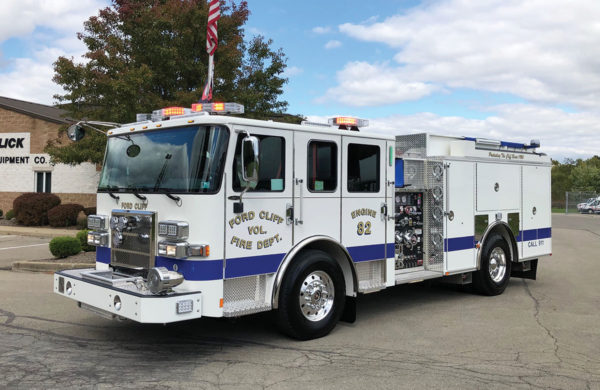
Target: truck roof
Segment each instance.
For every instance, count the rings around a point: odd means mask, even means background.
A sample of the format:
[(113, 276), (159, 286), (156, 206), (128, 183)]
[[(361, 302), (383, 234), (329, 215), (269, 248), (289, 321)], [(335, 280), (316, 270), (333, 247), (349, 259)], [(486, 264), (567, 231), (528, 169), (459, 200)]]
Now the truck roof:
[(115, 135), (134, 132), (140, 132), (192, 125), (217, 124), (235, 126), (244, 126), (286, 130), (327, 134), (336, 135), (343, 135), (386, 140), (395, 141), (395, 135), (378, 133), (365, 128), (359, 131), (341, 130), (334, 126), (313, 124), (305, 124), (301, 125), (270, 121), (252, 119), (221, 115), (194, 114), (192, 115), (183, 115), (160, 121), (147, 121), (125, 124), (120, 127), (109, 130), (108, 135)]

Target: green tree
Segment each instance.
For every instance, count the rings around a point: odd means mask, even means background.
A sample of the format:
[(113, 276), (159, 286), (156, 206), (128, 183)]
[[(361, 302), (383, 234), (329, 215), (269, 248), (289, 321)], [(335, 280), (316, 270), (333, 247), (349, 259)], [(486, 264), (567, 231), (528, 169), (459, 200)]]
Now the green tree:
[(573, 185), (573, 190), (580, 191), (587, 191), (600, 192), (600, 157), (594, 155), (593, 157), (578, 164), (573, 169), (571, 173), (571, 177)]
[[(54, 64), (55, 74), (53, 80), (67, 92), (55, 97), (61, 107), (67, 110), (70, 117), (124, 123), (133, 122), (136, 113), (147, 112), (166, 106), (189, 106), (200, 99), (207, 76), (206, 29), (208, 6), (206, 0), (113, 0), (112, 5), (99, 11), (98, 16), (92, 16), (84, 24), (84, 31), (77, 36), (87, 47), (84, 63), (76, 63), (73, 58), (59, 57)], [(270, 119), (283, 118), (287, 121), (299, 122), (301, 117), (284, 114), (288, 104), (280, 99), (286, 79), (283, 75), (286, 65), (286, 57), (281, 49), (272, 49), (273, 42), (259, 35), (245, 41), (244, 29), (249, 13), (246, 1), (237, 2), (221, 0), (221, 17), (218, 23), (219, 45), (214, 57), (215, 67), (213, 97), (215, 101), (234, 101), (245, 105), (247, 118)], [(77, 144), (49, 143), (45, 150), (58, 162), (76, 164), (85, 161), (101, 163), (106, 139), (101, 135), (88, 131), (88, 137)]]
[(551, 189), (553, 205), (564, 207), (565, 197), (565, 193), (572, 190), (572, 182), (571, 173), (575, 166), (575, 161), (567, 159), (562, 164), (556, 160), (552, 160), (551, 181), (552, 191)]

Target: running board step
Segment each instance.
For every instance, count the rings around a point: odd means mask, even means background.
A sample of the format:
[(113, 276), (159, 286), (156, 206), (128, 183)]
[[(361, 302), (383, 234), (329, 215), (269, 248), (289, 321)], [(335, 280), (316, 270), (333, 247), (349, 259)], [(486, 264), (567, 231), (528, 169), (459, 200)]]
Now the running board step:
[(418, 282), (429, 279), (442, 277), (443, 275), (442, 273), (425, 270), (420, 271), (400, 273), (395, 275), (395, 285), (414, 282)]

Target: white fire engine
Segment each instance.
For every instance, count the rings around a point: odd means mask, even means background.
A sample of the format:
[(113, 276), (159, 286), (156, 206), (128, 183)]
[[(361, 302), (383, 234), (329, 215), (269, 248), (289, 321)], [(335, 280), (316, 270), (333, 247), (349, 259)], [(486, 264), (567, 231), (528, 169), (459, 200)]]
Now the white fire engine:
[[(108, 143), (98, 190), (96, 215), (90, 216), (88, 242), (98, 247), (95, 269), (61, 271), (54, 274), (54, 292), (78, 302), (79, 306), (108, 317), (147, 323), (167, 323), (204, 317), (234, 317), (275, 309), (280, 328), (295, 339), (318, 338), (329, 333), (340, 319), (354, 322), (356, 296), (407, 283), (440, 277), (451, 283), (471, 283), (483, 295), (501, 294), (512, 276), (535, 279), (539, 256), (551, 254), (550, 158), (536, 151), (539, 141), (524, 144), (475, 138), (420, 134), (390, 136), (358, 131), (367, 121), (351, 118), (335, 118), (326, 125), (310, 123), (295, 125), (212, 114), (244, 112), (242, 106), (231, 103), (195, 104), (192, 109), (172, 107), (139, 116), (137, 122), (108, 130)], [(98, 130), (89, 124), (73, 125), (68, 134), (75, 141), (83, 136), (83, 125)]]

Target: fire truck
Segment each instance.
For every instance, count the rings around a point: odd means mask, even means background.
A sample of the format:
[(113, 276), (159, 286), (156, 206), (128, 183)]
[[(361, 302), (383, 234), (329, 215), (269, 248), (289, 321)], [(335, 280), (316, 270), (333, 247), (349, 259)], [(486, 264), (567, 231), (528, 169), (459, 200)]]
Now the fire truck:
[[(482, 295), (501, 295), (512, 277), (535, 279), (539, 257), (551, 254), (550, 158), (539, 151), (539, 140), (528, 144), (467, 137), (426, 134), (385, 135), (364, 130), (369, 121), (347, 117), (332, 118), (328, 123), (289, 124), (240, 118), (243, 107), (234, 103), (193, 104), (192, 108), (171, 107), (140, 115), (135, 123), (114, 126), (107, 131), (107, 147), (97, 193), (97, 214), (88, 217), (88, 243), (96, 247), (96, 264), (94, 269), (67, 270), (54, 273), (54, 292), (77, 302), (78, 306), (112, 319), (127, 319), (142, 323), (165, 323), (209, 317), (235, 317), (273, 310), (281, 331), (297, 339), (313, 339), (329, 334), (339, 320), (355, 321), (357, 296), (404, 284), (437, 278), (449, 283), (470, 284)], [(100, 130), (92, 122), (75, 124), (67, 131), (72, 141), (83, 137), (86, 129)]]

